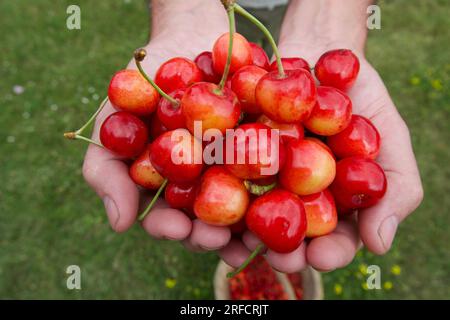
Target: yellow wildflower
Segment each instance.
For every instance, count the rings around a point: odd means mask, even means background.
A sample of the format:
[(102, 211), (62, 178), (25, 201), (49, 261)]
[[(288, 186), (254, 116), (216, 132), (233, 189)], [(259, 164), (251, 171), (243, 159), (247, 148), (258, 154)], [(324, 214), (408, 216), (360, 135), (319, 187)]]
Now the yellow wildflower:
[(441, 91), (443, 88), (441, 81), (439, 79), (435, 79), (433, 80), (432, 80), (431, 84), (434, 89), (438, 91)]
[(419, 85), (421, 81), (419, 77), (415, 76), (414, 76), (410, 79), (410, 83), (415, 86)]
[(367, 264), (360, 264), (358, 268), (361, 274), (363, 275), (367, 275), (367, 266), (368, 268)]
[(176, 280), (171, 278), (167, 278), (165, 281), (165, 285), (168, 289), (172, 289), (176, 284)]
[(391, 290), (393, 287), (393, 283), (390, 281), (386, 281), (385, 283), (384, 281), (383, 288), (386, 290)]
[(365, 282), (361, 283), (361, 288), (362, 286), (363, 290), (367, 290), (366, 291), (369, 289), (367, 283), (368, 282)]
[(338, 295), (342, 294), (343, 288), (340, 284), (335, 284), (334, 287), (334, 291), (336, 295)]
[(401, 267), (398, 265), (393, 265), (391, 268), (391, 273), (395, 275), (400, 275), (401, 273)]

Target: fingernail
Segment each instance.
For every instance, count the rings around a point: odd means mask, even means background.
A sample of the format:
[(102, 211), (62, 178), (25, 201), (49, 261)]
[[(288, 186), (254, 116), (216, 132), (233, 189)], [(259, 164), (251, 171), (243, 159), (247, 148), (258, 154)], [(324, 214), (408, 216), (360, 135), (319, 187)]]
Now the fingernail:
[(119, 220), (120, 216), (118, 209), (114, 201), (109, 196), (105, 196), (103, 199), (104, 204), (107, 214), (110, 224), (114, 230)]
[(398, 225), (398, 221), (397, 216), (394, 215), (387, 217), (382, 223), (378, 230), (378, 234), (380, 238), (385, 250), (389, 250), (393, 241)]

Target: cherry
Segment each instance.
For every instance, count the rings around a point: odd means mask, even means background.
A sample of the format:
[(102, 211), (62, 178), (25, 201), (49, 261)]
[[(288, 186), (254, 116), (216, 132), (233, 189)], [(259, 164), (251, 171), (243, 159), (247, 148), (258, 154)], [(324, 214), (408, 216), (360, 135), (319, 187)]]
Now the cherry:
[[(227, 135), (225, 139), (226, 143), (226, 162), (225, 167), (234, 175), (242, 179), (263, 179), (278, 173), (284, 159), (284, 145), (280, 143), (278, 138), (274, 136), (274, 141), (272, 141), (273, 132), (268, 126), (258, 123), (242, 124), (234, 130), (234, 134)], [(233, 157), (229, 154), (228, 153), (232, 146), (233, 153)]]
[[(310, 68), (310, 67), (307, 61), (301, 58), (297, 57), (289, 57), (285, 58), (281, 58), (281, 62), (283, 66), (284, 70), (303, 69), (311, 73)], [(277, 69), (277, 62), (273, 61), (269, 67), (269, 71), (276, 71)]]
[(157, 115), (160, 120), (162, 125), (168, 129), (172, 130), (180, 128), (185, 128), (186, 124), (184, 116), (182, 112), (181, 107), (179, 102), (185, 93), (185, 89), (177, 89), (168, 95), (177, 101), (177, 102), (170, 101), (164, 98), (161, 98), (158, 104), (157, 109)]
[(375, 205), (385, 194), (387, 187), (387, 182), (385, 174), (382, 168), (374, 161), (370, 159), (362, 157), (350, 157), (341, 160), (337, 163), (336, 170), (336, 177), (330, 188), (335, 198), (337, 204), (345, 208), (356, 209), (366, 208)]
[(242, 219), (237, 222), (229, 226), (230, 230), (233, 233), (231, 234), (239, 235), (243, 234), (247, 228), (246, 224), (245, 219)]
[(240, 102), (242, 107), (242, 111), (249, 113), (255, 113), (257, 114), (262, 112), (260, 107), (257, 105), (255, 95), (255, 89), (258, 82), (267, 72), (266, 70), (257, 66), (251, 65), (249, 66), (245, 66), (241, 68), (235, 72), (231, 79), (231, 87), (232, 91), (236, 94)]
[(267, 54), (262, 47), (255, 43), (251, 42), (249, 42), (252, 52), (252, 57), (253, 65), (257, 66), (266, 70), (269, 70), (270, 65), (269, 60)]
[(167, 131), (160, 136), (152, 143), (150, 155), (150, 161), (158, 172), (165, 178), (172, 182), (183, 183), (192, 182), (200, 176), (203, 167), (202, 158), (202, 147), (201, 142), (196, 139), (185, 129), (175, 129), (177, 130)]
[(286, 70), (284, 76), (280, 76), (276, 71), (269, 72), (261, 78), (256, 87), (256, 100), (264, 113), (270, 118), (276, 121), (286, 123), (294, 123), (306, 120), (309, 116), (313, 108), (316, 101), (316, 89), (314, 81), (310, 73), (302, 69)]
[(153, 166), (150, 161), (150, 144), (144, 151), (131, 165), (129, 170), (129, 174), (132, 180), (137, 184), (147, 189), (156, 190), (163, 184), (164, 178), (157, 172)]
[(114, 75), (109, 85), (108, 92), (108, 96), (110, 101), (117, 110), (127, 111), (140, 116), (148, 115), (155, 111), (159, 98), (158, 92), (135, 70), (121, 70)]
[(212, 52), (208, 51), (204, 51), (197, 56), (194, 61), (202, 73), (203, 79), (203, 81), (208, 82), (215, 83), (219, 83), (221, 76), (214, 71), (212, 59)]
[(305, 237), (307, 226), (307, 220), (304, 206), (299, 197), (292, 193), (285, 190), (277, 189), (269, 192), (257, 198), (250, 206), (246, 215), (246, 222), (249, 229), (270, 249), (276, 252), (283, 253), (292, 252), (300, 246)]
[(306, 137), (303, 139), (313, 141), (320, 145), (321, 146), (328, 151), (331, 156), (336, 160), (336, 158), (330, 147), (324, 142), (318, 138), (314, 137)]
[(371, 121), (364, 117), (357, 115), (353, 115), (349, 124), (345, 130), (333, 136), (327, 137), (327, 143), (331, 149), (338, 158), (344, 158), (354, 156), (361, 156), (375, 159), (378, 155), (380, 148), (381, 140), (378, 131)]
[(340, 132), (346, 128), (350, 122), (352, 115), (352, 104), (350, 98), (344, 93), (338, 89), (331, 87), (319, 86), (317, 89), (317, 100), (310, 116), (304, 123), (305, 127), (312, 132), (319, 135), (328, 136), (334, 135)]
[(157, 114), (153, 114), (149, 120), (148, 123), (148, 127), (151, 139), (153, 140), (155, 139), (165, 132), (169, 131), (168, 130), (161, 122), (158, 117)]
[(201, 121), (202, 127), (202, 133), (208, 129), (213, 128), (217, 129), (224, 133), (226, 129), (235, 127), (238, 122), (241, 112), (241, 107), (239, 101), (234, 93), (226, 87), (222, 88), (212, 83), (201, 82), (193, 85), (187, 89), (181, 101), (182, 111), (186, 121), (186, 127), (194, 134), (194, 121)]
[(192, 209), (196, 195), (196, 183), (179, 183), (169, 182), (166, 187), (165, 192), (165, 199), (169, 206), (176, 209)]
[(249, 201), (249, 196), (242, 180), (229, 173), (223, 166), (212, 166), (202, 176), (196, 199), (194, 202), (194, 211), (197, 217), (204, 222), (212, 225), (223, 226), (232, 225), (241, 219), (244, 215), (247, 209)]
[(280, 137), (283, 142), (287, 142), (292, 139), (296, 140), (300, 140), (304, 138), (304, 130), (302, 125), (298, 123), (294, 123), (290, 124), (276, 122), (265, 115), (261, 115), (256, 121), (260, 123), (264, 124), (273, 129), (278, 129)]
[[(233, 45), (231, 59), (231, 63), (229, 72), (232, 74), (239, 69), (244, 66), (252, 64), (252, 50), (247, 40), (241, 34), (237, 33), (233, 33)], [(212, 55), (213, 65), (215, 72), (219, 74), (223, 74), (225, 67), (228, 54), (229, 43), (230, 39), (230, 34), (229, 32), (220, 36), (216, 41), (213, 46)]]
[(317, 237), (331, 233), (337, 227), (337, 211), (332, 193), (327, 188), (324, 191), (309, 195), (300, 197), (305, 207), (307, 224), (306, 237)]
[(326, 52), (320, 57), (316, 64), (314, 69), (316, 77), (320, 81), (321, 85), (334, 87), (343, 90), (349, 89), (354, 83), (357, 77), (360, 67), (359, 59), (351, 50), (345, 49), (339, 49)]
[(327, 150), (315, 141), (303, 139), (305, 140), (298, 140), (290, 141), (286, 148), (286, 159), (284, 165), (280, 171), (279, 180), (282, 186), (286, 189), (299, 195), (307, 195), (319, 192), (325, 190), (332, 182), (335, 176), (336, 166), (335, 160)]
[(163, 63), (159, 68), (156, 73), (155, 78), (155, 83), (160, 87), (162, 91), (167, 92), (171, 92), (177, 89), (181, 89), (189, 87), (192, 84), (197, 82), (202, 81), (202, 74), (200, 70), (194, 62), (186, 58), (182, 57), (175, 57)]
[(142, 120), (130, 113), (122, 111), (118, 111), (108, 116), (104, 121), (100, 129), (100, 140), (104, 147), (123, 157), (130, 158), (136, 157), (143, 152), (148, 140), (148, 132), (147, 128)]

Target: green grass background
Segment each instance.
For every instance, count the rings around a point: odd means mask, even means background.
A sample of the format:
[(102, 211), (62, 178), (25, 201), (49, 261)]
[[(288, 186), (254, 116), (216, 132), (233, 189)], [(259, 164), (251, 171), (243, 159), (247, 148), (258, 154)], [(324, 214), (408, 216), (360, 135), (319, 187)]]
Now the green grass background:
[[(116, 234), (111, 231), (101, 202), (82, 180), (81, 167), (86, 144), (62, 140), (62, 132), (80, 126), (105, 94), (111, 74), (125, 65), (133, 50), (146, 42), (148, 25), (146, 2), (142, 0), (114, 1), (76, 1), (82, 9), (82, 28), (79, 32), (66, 30), (66, 7), (75, 1), (25, 0), (5, 0), (0, 3), (0, 298), (38, 299), (123, 298), (148, 299), (213, 298), (212, 275), (218, 259), (214, 253), (196, 254), (185, 251), (178, 243), (153, 241), (137, 226), (124, 234)], [(401, 225), (392, 251), (384, 257), (376, 257), (363, 250), (348, 268), (323, 275), (326, 297), (332, 299), (450, 298), (450, 254), (449, 250), (450, 200), (449, 116), (450, 112), (449, 81), (450, 8), (447, 0), (415, 1), (379, 1), (382, 9), (382, 29), (369, 32), (368, 57), (385, 81), (396, 104), (409, 126), (425, 189), (425, 200), (419, 209)], [(382, 268), (383, 290), (367, 290), (363, 289), (365, 265), (376, 264)], [(66, 266), (77, 264), (82, 268), (82, 290), (69, 291), (66, 287)], [(21, 95), (13, 92), (14, 85), (23, 86), (25, 90)]]

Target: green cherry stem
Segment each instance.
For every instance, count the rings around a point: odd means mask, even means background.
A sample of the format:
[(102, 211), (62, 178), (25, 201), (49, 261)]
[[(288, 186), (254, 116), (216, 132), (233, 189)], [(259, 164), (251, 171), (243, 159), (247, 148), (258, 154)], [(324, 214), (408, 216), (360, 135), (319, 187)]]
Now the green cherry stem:
[(244, 182), (245, 188), (246, 186), (247, 191), (254, 195), (260, 196), (275, 188), (277, 184), (275, 181), (274, 183), (267, 185), (258, 185), (248, 180), (245, 180)]
[(72, 132), (68, 132), (64, 133), (64, 137), (68, 139), (77, 140), (82, 140), (96, 145), (100, 147), (103, 147), (103, 145), (93, 140), (82, 135), (85, 129), (89, 127), (96, 118), (103, 108), (107, 102), (108, 101), (108, 97), (106, 97), (101, 103), (97, 110), (82, 127), (77, 130)]
[(139, 215), (138, 220), (141, 221), (144, 219), (151, 210), (154, 205), (159, 197), (161, 193), (164, 189), (168, 182), (168, 179), (165, 179), (159, 188), (149, 204), (143, 212)]
[(238, 274), (247, 267), (250, 262), (265, 248), (264, 244), (260, 243), (247, 258), (238, 268), (231, 272), (227, 273), (227, 278), (231, 278)]
[(234, 9), (235, 5), (234, 3), (227, 6), (226, 7), (228, 17), (229, 25), (229, 43), (226, 63), (225, 65), (223, 74), (220, 82), (218, 86), (218, 91), (222, 92), (223, 89), (226, 83), (229, 73), (232, 58), (233, 42), (234, 35), (235, 31), (235, 18)]
[(274, 39), (269, 30), (255, 17), (243, 8), (238, 4), (234, 5), (235, 12), (239, 14), (246, 18), (254, 24), (261, 30), (268, 40), (273, 50), (277, 62), (278, 72), (280, 77), (284, 77), (285, 75), (284, 69), (281, 62), (281, 57), (278, 48)]
[(141, 63), (147, 54), (146, 50), (142, 48), (135, 50), (134, 55), (135, 62), (138, 69), (141, 74), (153, 87), (162, 97), (168, 100), (171, 104), (175, 106), (179, 106), (179, 101), (175, 99), (163, 91), (147, 74), (143, 69)]

